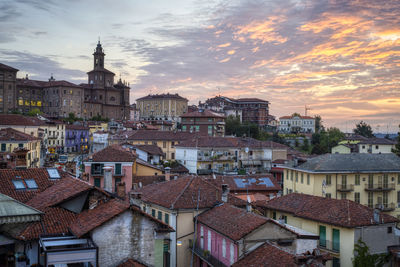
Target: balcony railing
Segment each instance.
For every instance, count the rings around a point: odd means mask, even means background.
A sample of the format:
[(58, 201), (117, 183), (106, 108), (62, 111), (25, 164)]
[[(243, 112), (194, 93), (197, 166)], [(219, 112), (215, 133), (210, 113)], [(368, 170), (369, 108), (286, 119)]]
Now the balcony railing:
[(377, 184), (367, 184), (365, 190), (368, 191), (387, 191), (394, 190), (395, 188), (395, 183), (389, 183), (387, 184), (381, 183)]
[(340, 243), (338, 242), (334, 242), (330, 240), (319, 240), (318, 245), (319, 248), (327, 251), (335, 253), (339, 253), (340, 251)]
[(391, 211), (395, 210), (396, 206), (396, 204), (394, 203), (383, 203), (381, 204), (375, 204), (375, 208), (378, 209), (380, 209), (382, 211)]
[(345, 192), (349, 192), (354, 190), (354, 185), (352, 184), (338, 184), (337, 187), (337, 191)]
[(203, 260), (207, 262), (210, 266), (215, 267), (226, 267), (226, 265), (213, 256), (211, 254), (209, 251), (201, 249), (199, 246), (199, 245), (196, 244), (195, 248), (193, 250), (193, 242), (190, 242), (189, 245), (189, 249), (195, 253), (193, 254), (195, 254)]

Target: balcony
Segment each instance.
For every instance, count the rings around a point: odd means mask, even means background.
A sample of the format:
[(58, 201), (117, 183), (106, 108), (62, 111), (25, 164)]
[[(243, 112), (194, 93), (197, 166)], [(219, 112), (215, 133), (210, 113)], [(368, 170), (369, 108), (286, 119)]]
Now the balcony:
[(383, 184), (385, 183), (380, 183), (378, 184), (368, 184), (365, 189), (367, 191), (388, 191), (395, 190), (395, 183)]
[(394, 211), (396, 207), (396, 204), (394, 203), (385, 203), (383, 204), (375, 204), (375, 208), (380, 210), (386, 212)]
[(334, 242), (330, 240), (323, 240), (325, 241), (319, 240), (318, 243), (318, 248), (325, 251), (338, 254), (340, 253), (340, 243), (338, 242)]
[(226, 267), (226, 265), (213, 256), (211, 254), (208, 250), (205, 250), (201, 249), (197, 244), (193, 249), (193, 242), (190, 242), (189, 245), (190, 250), (194, 252), (194, 254), (195, 254), (209, 265), (213, 267)]
[(349, 192), (354, 191), (354, 185), (350, 184), (352, 185), (344, 184), (338, 184), (337, 187), (337, 191), (344, 192)]

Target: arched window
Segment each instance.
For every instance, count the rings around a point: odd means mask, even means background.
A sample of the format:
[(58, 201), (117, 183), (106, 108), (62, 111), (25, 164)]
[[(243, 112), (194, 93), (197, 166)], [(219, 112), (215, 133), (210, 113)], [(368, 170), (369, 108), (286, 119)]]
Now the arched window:
[(115, 97), (113, 96), (111, 96), (110, 99), (110, 101), (115, 101)]

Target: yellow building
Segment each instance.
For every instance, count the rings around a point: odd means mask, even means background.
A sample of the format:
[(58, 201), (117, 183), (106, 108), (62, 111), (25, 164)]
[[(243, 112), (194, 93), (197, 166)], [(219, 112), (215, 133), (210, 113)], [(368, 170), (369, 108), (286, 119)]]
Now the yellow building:
[(319, 242), (318, 247), (323, 251), (329, 252), (334, 259), (328, 262), (326, 266), (352, 266), (352, 262), (354, 247), (360, 238), (369, 248), (371, 254), (376, 254), (387, 253), (389, 246), (398, 245), (398, 239), (395, 234), (395, 228), (398, 221), (395, 217), (385, 214), (381, 214), (374, 212), (374, 210), (349, 200), (341, 200), (331, 199), (303, 194), (292, 193), (284, 196), (272, 199), (261, 207), (267, 217), (278, 219), (283, 223), (294, 226), (309, 232), (319, 235)]
[(296, 167), (286, 167), (284, 183), (284, 194), (295, 192), (330, 198), (343, 199), (349, 199), (372, 208), (377, 208), (394, 216), (400, 216), (400, 158), (393, 153), (387, 154), (377, 154), (354, 153), (350, 154), (326, 154), (311, 159), (306, 162)]
[(102, 131), (107, 132), (108, 130), (108, 123), (106, 122), (93, 121), (89, 121), (87, 126), (89, 127), (89, 131), (90, 141), (92, 144), (93, 140), (93, 134), (98, 131)]
[(162, 175), (162, 169), (151, 164), (138, 158), (136, 158), (133, 168), (133, 176), (145, 176)]
[(344, 153), (342, 154), (351, 153), (373, 153), (377, 154), (392, 153), (392, 149), (394, 149), (396, 142), (385, 138), (367, 138), (363, 136), (357, 135), (353, 135), (346, 137), (346, 139), (339, 142), (339, 144), (331, 149), (331, 153)]
[(137, 103), (136, 107), (140, 110), (140, 120), (167, 120), (175, 122), (180, 122), (180, 116), (187, 112), (187, 106), (188, 100), (182, 97), (177, 94), (160, 94), (150, 95), (137, 99)]
[(26, 164), (20, 166), (22, 167), (28, 168), (39, 167), (40, 165), (40, 139), (36, 137), (23, 133), (11, 128), (0, 129), (0, 152), (5, 153), (11, 153), (18, 149), (24, 148), (27, 152), (26, 159)]

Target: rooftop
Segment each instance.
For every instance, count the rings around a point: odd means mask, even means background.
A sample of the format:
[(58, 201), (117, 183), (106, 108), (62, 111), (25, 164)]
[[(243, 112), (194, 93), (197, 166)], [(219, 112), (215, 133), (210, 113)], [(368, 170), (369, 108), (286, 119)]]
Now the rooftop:
[[(269, 201), (264, 205), (267, 209), (276, 210), (289, 213), (297, 217), (320, 222), (343, 227), (350, 228), (373, 225), (377, 225), (374, 221), (373, 209), (349, 200), (344, 200), (332, 199), (304, 194), (293, 193), (287, 195), (275, 198)], [(380, 214), (383, 223), (393, 223), (399, 221), (395, 217), (385, 214)]]
[(120, 135), (115, 135), (111, 138), (117, 140), (137, 140), (158, 141), (181, 141), (186, 140), (194, 136), (196, 136), (196, 133), (182, 132), (165, 131), (149, 130), (138, 130), (136, 131), (125, 131), (119, 134)]
[(134, 145), (133, 147), (137, 149), (141, 150), (148, 153), (148, 154), (155, 155), (162, 155), (164, 154), (161, 148), (156, 145)]
[(172, 94), (166, 93), (168, 94), (150, 94), (146, 96), (136, 99), (136, 101), (143, 100), (160, 99), (177, 99), (181, 100), (188, 101), (187, 99), (182, 97), (177, 94)]
[[(153, 203), (167, 208), (172, 210), (183, 209), (193, 209), (197, 207), (197, 198), (200, 193), (199, 209), (210, 208), (216, 204), (221, 202), (222, 189), (219, 188), (206, 181), (202, 178), (197, 176), (187, 176), (173, 180), (148, 185), (135, 191), (142, 193), (142, 201)], [(245, 206), (246, 202), (237, 198), (230, 194), (228, 198), (228, 202), (235, 205)]]
[(238, 175), (232, 176), (218, 175), (214, 177), (212, 176), (205, 176), (208, 182), (213, 184), (218, 187), (222, 186), (222, 184), (227, 184), (232, 192), (233, 191), (280, 191), (281, 189), (276, 179), (270, 174), (260, 174), (258, 175)]
[(16, 69), (10, 66), (0, 63), (0, 69), (9, 71), (13, 71), (15, 72), (19, 70), (17, 69)]
[(0, 114), (0, 125), (9, 125), (28, 126), (41, 126), (46, 124), (42, 121), (34, 117), (30, 117), (16, 114)]
[[(132, 152), (128, 151), (121, 146), (119, 145), (111, 145), (91, 155), (92, 160), (91, 161), (94, 162), (134, 162), (136, 157), (135, 156)], [(90, 161), (87, 157), (86, 162)]]
[(224, 118), (226, 117), (222, 114), (214, 112), (210, 110), (204, 109), (206, 110), (198, 110), (188, 113), (186, 113), (180, 116), (183, 118), (192, 118), (194, 117), (199, 118), (203, 117), (208, 118)]
[(7, 128), (3, 129), (0, 129), (0, 141), (6, 142), (21, 141), (32, 141), (41, 140), (38, 138), (30, 135), (16, 130), (12, 128)]
[(41, 212), (18, 201), (4, 194), (0, 194), (0, 224), (7, 223), (14, 223), (19, 222), (17, 223), (25, 222), (36, 221), (40, 219)]
[(295, 168), (297, 170), (302, 170), (310, 172), (324, 172), (328, 173), (333, 172), (400, 172), (400, 157), (399, 157), (392, 153), (382, 154), (360, 153), (352, 153), (348, 154), (325, 154), (312, 158)]
[(212, 148), (216, 147), (233, 148), (239, 148), (239, 147), (243, 148), (247, 147), (252, 148), (261, 148), (282, 149), (286, 149), (288, 148), (284, 145), (270, 141), (260, 141), (252, 138), (234, 137), (210, 137), (206, 136), (202, 137), (198, 136), (193, 136), (195, 137), (189, 138), (175, 146), (184, 147), (203, 147)]

